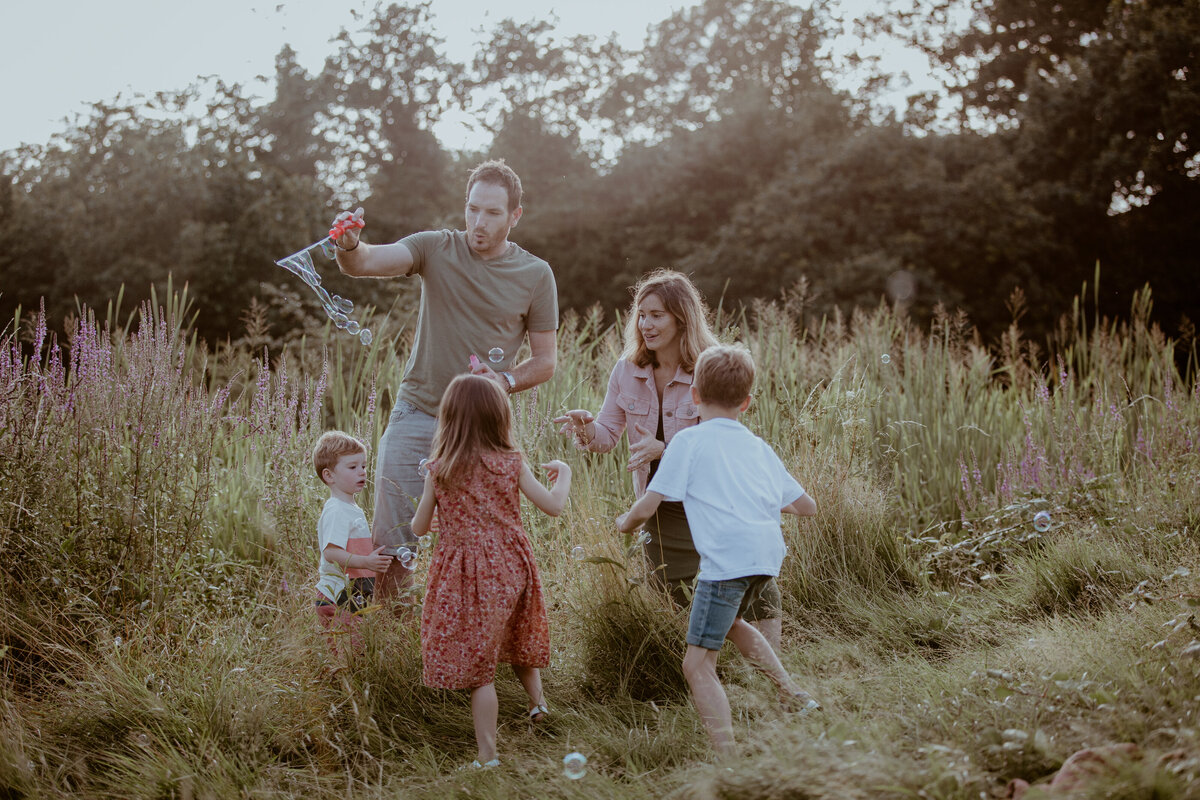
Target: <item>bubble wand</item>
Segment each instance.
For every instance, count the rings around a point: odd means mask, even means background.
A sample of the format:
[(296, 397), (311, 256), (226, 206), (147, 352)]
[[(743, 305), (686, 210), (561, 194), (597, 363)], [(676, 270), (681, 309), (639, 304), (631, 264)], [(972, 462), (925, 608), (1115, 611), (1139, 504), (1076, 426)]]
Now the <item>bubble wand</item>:
[(335, 242), (350, 227), (363, 228), (365, 223), (358, 219), (350, 218), (338, 223), (330, 230), (328, 236), (274, 263), (293, 273), (312, 289), (320, 301), (325, 312), (337, 328), (358, 337), (363, 345), (370, 345), (373, 333), (348, 316), (355, 310), (353, 302), (336, 294), (332, 295), (322, 286), (320, 276), (313, 263), (312, 251), (319, 249), (327, 258), (334, 259), (336, 255)]

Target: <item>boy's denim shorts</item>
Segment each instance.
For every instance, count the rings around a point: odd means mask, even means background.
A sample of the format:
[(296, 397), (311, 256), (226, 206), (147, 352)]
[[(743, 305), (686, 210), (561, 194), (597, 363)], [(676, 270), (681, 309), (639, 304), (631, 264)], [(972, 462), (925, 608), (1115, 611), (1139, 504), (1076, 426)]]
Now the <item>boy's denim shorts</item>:
[(688, 644), (710, 650), (719, 650), (736, 619), (743, 616), (748, 608), (754, 603), (772, 576), (755, 575), (738, 578), (716, 581), (698, 580), (693, 597), (686, 640)]

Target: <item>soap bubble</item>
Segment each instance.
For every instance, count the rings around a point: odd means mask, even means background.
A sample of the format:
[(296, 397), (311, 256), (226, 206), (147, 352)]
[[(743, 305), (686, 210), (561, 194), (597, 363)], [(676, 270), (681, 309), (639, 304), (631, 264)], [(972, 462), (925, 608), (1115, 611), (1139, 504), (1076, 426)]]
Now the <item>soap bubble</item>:
[(578, 780), (584, 777), (586, 773), (587, 758), (582, 753), (576, 752), (571, 752), (563, 758), (564, 775), (571, 780)]
[(504, 358), (504, 350), (499, 347), (495, 347), (488, 351), (488, 358), (491, 363), (500, 363)]
[(894, 302), (905, 303), (914, 297), (917, 287), (917, 281), (911, 273), (904, 270), (899, 270), (891, 274), (886, 281), (886, 290)]
[(418, 475), (423, 479), (428, 477), (430, 473), (429, 468), (430, 459), (426, 458), (420, 461), (417, 468)]
[(140, 746), (144, 747), (148, 747), (150, 744), (150, 738), (147, 734), (143, 732), (138, 734), (137, 738), (137, 742)]
[(571, 553), (572, 558), (576, 560), (582, 560), (585, 556), (585, 549), (581, 546), (576, 546), (572, 548)]
[(372, 335), (350, 318), (355, 308), (353, 301), (336, 294), (331, 295), (322, 285), (321, 277), (314, 265), (314, 258), (319, 252), (332, 260), (336, 254), (335, 246), (330, 238), (326, 238), (274, 263), (288, 270), (298, 277), (313, 290), (327, 315), (332, 321), (336, 328), (358, 336), (363, 345), (370, 345)]
[(431, 534), (427, 534), (420, 536), (417, 540), (418, 546), (422, 549), (426, 549), (432, 545), (433, 540)]
[(307, 284), (314, 287), (320, 285), (321, 280), (313, 265), (312, 259), (307, 250), (303, 250), (276, 262), (280, 266), (284, 267), (299, 277)]
[(880, 361), (885, 365), (890, 363), (891, 359), (889, 354), (885, 353), (886, 354), (882, 354)]
[(1048, 531), (1051, 526), (1051, 517), (1049, 513), (1045, 511), (1039, 511), (1034, 517), (1034, 526), (1037, 531), (1042, 532)]
[(416, 560), (416, 552), (408, 546), (402, 545), (398, 546), (386, 548), (385, 555), (391, 555), (398, 560), (403, 567), (411, 570)]

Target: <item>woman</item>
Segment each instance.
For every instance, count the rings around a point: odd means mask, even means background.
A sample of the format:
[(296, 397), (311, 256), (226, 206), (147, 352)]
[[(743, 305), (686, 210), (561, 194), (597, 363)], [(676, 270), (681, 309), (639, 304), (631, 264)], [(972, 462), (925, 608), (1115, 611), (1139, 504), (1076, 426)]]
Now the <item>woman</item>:
[[(583, 409), (572, 410), (553, 421), (562, 425), (561, 433), (574, 435), (578, 447), (595, 452), (608, 452), (618, 443), (623, 431), (628, 434), (630, 458), (628, 469), (634, 473), (635, 497), (642, 497), (667, 445), (676, 432), (699, 422), (698, 409), (691, 396), (692, 372), (700, 352), (718, 342), (707, 324), (707, 314), (698, 291), (687, 276), (671, 270), (657, 270), (644, 277), (635, 288), (626, 323), (622, 356), (612, 371), (603, 405), (598, 417)], [(668, 589), (675, 603), (686, 607), (700, 560), (694, 547), (682, 503), (664, 502), (645, 527), (650, 539), (643, 547), (654, 582)], [(778, 651), (781, 632), (781, 607), (779, 590), (773, 579), (746, 616)]]

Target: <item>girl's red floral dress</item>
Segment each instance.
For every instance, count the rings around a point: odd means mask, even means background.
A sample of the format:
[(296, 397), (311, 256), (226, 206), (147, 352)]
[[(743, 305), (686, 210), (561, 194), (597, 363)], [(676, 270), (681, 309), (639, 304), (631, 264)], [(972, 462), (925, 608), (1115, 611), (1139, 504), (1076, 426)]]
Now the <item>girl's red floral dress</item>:
[(429, 571), (421, 621), (423, 681), (429, 687), (452, 689), (476, 688), (493, 682), (498, 661), (538, 669), (549, 664), (549, 629), (542, 588), (532, 549), (521, 522), (518, 485), (523, 461), (521, 454), (493, 452), (484, 454), (454, 488), (435, 487), (440, 533)]

